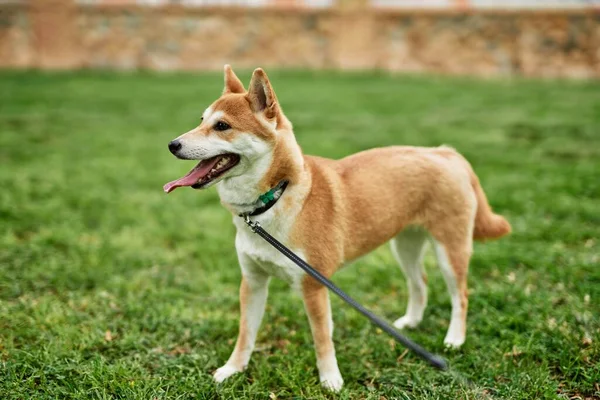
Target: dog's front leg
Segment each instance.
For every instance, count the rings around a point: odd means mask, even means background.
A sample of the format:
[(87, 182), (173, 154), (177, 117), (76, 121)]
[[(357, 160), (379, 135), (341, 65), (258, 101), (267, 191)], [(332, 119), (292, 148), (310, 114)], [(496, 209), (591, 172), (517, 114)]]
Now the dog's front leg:
[(268, 293), (268, 287), (269, 277), (265, 274), (243, 271), (243, 275), (240, 290), (240, 303), (241, 317), (239, 327), (239, 332), (236, 345), (227, 363), (216, 371), (214, 375), (215, 381), (219, 383), (236, 373), (243, 371), (246, 367), (254, 348), (256, 336), (264, 314), (265, 306)]
[(313, 279), (306, 277), (302, 285), (303, 299), (310, 324), (313, 337), (321, 385), (326, 388), (337, 392), (343, 387), (343, 380), (338, 367), (334, 346), (332, 339), (333, 329), (333, 323), (331, 315), (331, 308), (327, 289)]

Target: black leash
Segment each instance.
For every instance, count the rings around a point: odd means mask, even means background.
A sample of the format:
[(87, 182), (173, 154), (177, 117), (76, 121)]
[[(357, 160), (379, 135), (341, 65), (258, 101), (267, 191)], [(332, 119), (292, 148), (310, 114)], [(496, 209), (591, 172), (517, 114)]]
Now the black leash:
[(248, 215), (242, 216), (252, 231), (260, 236), (284, 255), (305, 271), (305, 272), (325, 286), (366, 317), (373, 323), (389, 334), (397, 341), (433, 366), (444, 371), (448, 370), (448, 365), (445, 359), (429, 352), (419, 345), (411, 340), (400, 334), (397, 330), (384, 320), (367, 309), (350, 297), (332, 282), (299, 257), (293, 252), (273, 237), (261, 227), (259, 223), (251, 221)]

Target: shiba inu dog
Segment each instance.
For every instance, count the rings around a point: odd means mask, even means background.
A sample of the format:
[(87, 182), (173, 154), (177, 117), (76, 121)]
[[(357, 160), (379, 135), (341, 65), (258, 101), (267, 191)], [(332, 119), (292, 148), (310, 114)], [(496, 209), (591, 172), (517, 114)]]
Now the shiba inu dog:
[(512, 228), (503, 217), (492, 212), (478, 179), (468, 162), (450, 147), (427, 148), (400, 146), (367, 150), (336, 161), (324, 158), (304, 155), (295, 138), (290, 121), (285, 116), (266, 73), (260, 68), (254, 71), (247, 91), (229, 66), (225, 66), (225, 86), (221, 97), (205, 110), (200, 125), (169, 143), (169, 150), (179, 159), (200, 160), (187, 175), (163, 186), (166, 193), (184, 185), (200, 190), (216, 185), (222, 204), (232, 212), (237, 230), (235, 244), (242, 273), (240, 292), (241, 317), (236, 345), (228, 361), (214, 373), (214, 378), (218, 383), (245, 369), (249, 361), (264, 312), (270, 276), (275, 276), (288, 282), (302, 294), (313, 337), (320, 380), (324, 387), (338, 392), (344, 383), (338, 367), (332, 338), (333, 328), (328, 291), (249, 229), (238, 215), (249, 215), (269, 232), (329, 278), (337, 269), (389, 241), (394, 255), (406, 277), (409, 297), (406, 313), (393, 324), (398, 328), (416, 327), (422, 319), (427, 302), (426, 276), (422, 268), (422, 257), (427, 243), (431, 243), (446, 282), (452, 303), (451, 321), (444, 341), (447, 346), (458, 347), (465, 341), (468, 297), (467, 292), (467, 274), (473, 239), (493, 239), (508, 234)]

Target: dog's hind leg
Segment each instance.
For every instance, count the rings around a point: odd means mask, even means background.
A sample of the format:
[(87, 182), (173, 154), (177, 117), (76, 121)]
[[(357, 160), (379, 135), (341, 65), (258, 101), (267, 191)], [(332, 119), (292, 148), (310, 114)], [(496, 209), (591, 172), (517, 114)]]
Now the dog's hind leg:
[(414, 328), (421, 322), (427, 303), (427, 287), (426, 276), (422, 262), (423, 256), (426, 246), (428, 234), (424, 229), (416, 227), (409, 227), (403, 231), (390, 241), (393, 254), (400, 265), (406, 277), (409, 297), (407, 309), (405, 315), (394, 322), (394, 326), (400, 329), (407, 327)]
[(466, 336), (466, 325), (468, 302), (467, 279), (469, 261), (472, 253), (472, 238), (469, 236), (463, 240), (457, 239), (450, 240), (443, 243), (437, 240), (433, 240), (435, 252), (451, 298), (452, 308), (451, 321), (444, 342), (448, 347), (458, 348), (464, 343)]
[[(243, 272), (242, 282), (240, 288), (240, 308), (241, 314), (238, 338), (234, 349), (227, 363), (216, 371), (214, 375), (215, 381), (219, 383), (223, 381), (232, 375), (245, 369), (248, 363), (254, 348), (256, 336), (264, 314), (265, 306), (268, 293), (268, 288), (269, 276), (258, 272), (251, 272), (244, 268), (243, 256), (240, 256)], [(246, 264), (252, 262), (248, 260)]]

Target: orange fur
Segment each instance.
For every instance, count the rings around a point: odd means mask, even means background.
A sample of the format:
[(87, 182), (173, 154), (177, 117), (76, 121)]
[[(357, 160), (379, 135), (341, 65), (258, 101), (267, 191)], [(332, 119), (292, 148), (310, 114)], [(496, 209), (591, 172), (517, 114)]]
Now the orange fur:
[[(475, 221), (475, 238), (492, 238), (507, 234), (511, 229), (504, 218), (492, 213), (478, 182), (472, 182), (472, 170), (464, 168), (466, 161), (455, 150), (445, 147), (435, 148), (398, 147), (369, 150), (335, 161), (305, 155), (307, 171), (312, 179), (311, 189), (294, 230), (293, 243), (307, 249), (309, 259), (329, 277), (342, 263), (354, 260), (389, 240), (408, 225), (423, 225), (441, 243), (455, 243), (458, 237), (465, 242), (470, 235)], [(495, 229), (492, 236), (481, 233), (489, 220), (502, 222), (503, 230)], [(331, 221), (325, 230), (323, 221)], [(476, 220), (472, 220), (476, 209)]]
[(246, 279), (242, 278), (239, 292), (240, 300), (240, 320), (238, 338), (233, 354), (235, 355), (231, 360), (234, 365), (240, 369), (244, 369), (246, 367), (245, 362), (241, 356), (243, 352), (248, 350), (249, 345), (248, 334), (248, 324), (246, 312), (246, 306), (251, 288), (249, 286)]

